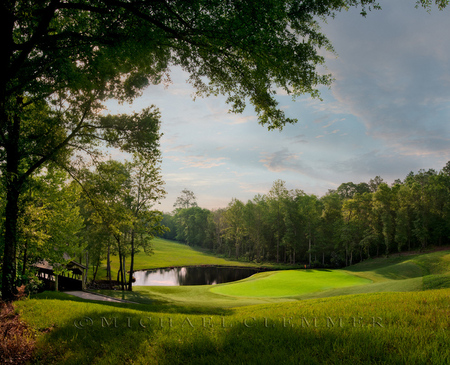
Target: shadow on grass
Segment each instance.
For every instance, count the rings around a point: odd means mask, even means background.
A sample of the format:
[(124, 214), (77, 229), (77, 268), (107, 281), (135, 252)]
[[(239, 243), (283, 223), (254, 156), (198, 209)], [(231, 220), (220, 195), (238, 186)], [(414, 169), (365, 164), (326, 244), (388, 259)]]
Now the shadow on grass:
[(125, 312), (107, 310), (87, 312), (85, 316), (75, 317), (70, 318), (64, 326), (57, 324), (43, 336), (39, 338), (39, 342), (32, 363), (39, 364), (94, 364), (99, 363), (118, 364), (133, 363), (138, 356), (143, 356), (153, 357), (152, 348), (143, 344), (150, 343), (154, 340), (156, 326), (152, 325), (152, 321), (158, 323), (158, 318), (135, 313), (129, 311)]
[(424, 276), (423, 281), (423, 286), (424, 290), (440, 289), (449, 288), (450, 288), (450, 274), (445, 274), (441, 275), (430, 275)]
[(357, 273), (366, 273), (364, 272), (372, 273), (378, 276), (391, 280), (401, 280), (419, 277), (426, 275), (426, 273), (421, 265), (411, 259), (411, 257), (403, 257), (398, 256), (390, 258), (379, 258), (357, 264), (353, 266), (345, 268), (345, 271)]
[(148, 364), (289, 364), (313, 364), (346, 363), (350, 361), (354, 363), (377, 363), (381, 362), (400, 363), (405, 359), (396, 351), (395, 346), (387, 346), (389, 336), (379, 336), (384, 328), (374, 328), (372, 333), (355, 328), (326, 328), (325, 322), (317, 327), (310, 323), (302, 327), (298, 322), (294, 328), (290, 322), (249, 318), (241, 318), (239, 322), (222, 324), (217, 321), (209, 328), (202, 325), (197, 318), (191, 318), (188, 323), (183, 317), (174, 317), (173, 323), (169, 326), (169, 317), (144, 317), (140, 314), (103, 311), (98, 314), (93, 312), (82, 318), (70, 318), (67, 324), (55, 328), (41, 339), (34, 363), (59, 364), (96, 364), (100, 363), (117, 364), (135, 363)]
[[(370, 331), (350, 327), (340, 328), (327, 328), (325, 322), (322, 328), (317, 328), (310, 322), (309, 326), (302, 326), (298, 324), (294, 327), (282, 321), (272, 322), (248, 318), (228, 328), (220, 328), (218, 337), (209, 336), (206, 332), (198, 330), (191, 336), (180, 342), (174, 341), (165, 344), (157, 350), (158, 364), (170, 365), (177, 364), (297, 364), (394, 363), (408, 363), (408, 356), (413, 364), (421, 356), (420, 352), (407, 342), (403, 345), (399, 340), (391, 344), (388, 340), (394, 336), (393, 331), (389, 332), (384, 328), (374, 328)], [(411, 349), (411, 353), (403, 353), (404, 348)]]
[[(90, 300), (59, 292), (54, 292), (48, 291), (32, 296), (32, 298), (41, 299), (46, 299), (67, 301), (89, 303), (94, 303), (117, 308), (126, 308), (144, 312), (163, 313), (199, 314), (214, 315), (220, 315), (224, 316), (233, 314), (233, 310), (229, 309), (197, 306), (190, 306), (176, 305), (169, 301), (157, 300), (153, 300), (149, 303), (146, 304), (142, 303), (132, 304), (134, 303), (123, 303), (103, 301)], [(148, 301), (148, 297), (143, 297)], [(126, 299), (131, 300), (128, 296)], [(136, 294), (136, 298), (140, 295)]]

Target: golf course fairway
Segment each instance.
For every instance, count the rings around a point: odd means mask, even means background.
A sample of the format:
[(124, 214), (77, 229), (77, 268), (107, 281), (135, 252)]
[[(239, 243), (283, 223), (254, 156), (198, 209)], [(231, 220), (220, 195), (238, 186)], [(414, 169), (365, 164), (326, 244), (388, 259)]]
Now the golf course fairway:
[(371, 280), (352, 275), (340, 270), (310, 270), (290, 270), (260, 273), (254, 275), (249, 278), (232, 283), (214, 286), (210, 291), (217, 294), (244, 297), (284, 297), (293, 296), (325, 290), (367, 284), (371, 283)]

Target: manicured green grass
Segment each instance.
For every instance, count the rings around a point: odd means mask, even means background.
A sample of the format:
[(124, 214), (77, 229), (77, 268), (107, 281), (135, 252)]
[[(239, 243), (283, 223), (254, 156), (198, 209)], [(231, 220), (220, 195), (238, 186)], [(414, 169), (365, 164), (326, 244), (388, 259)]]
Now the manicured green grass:
[(153, 310), (175, 311), (186, 310), (193, 312), (211, 311), (211, 309), (223, 308), (224, 309), (232, 308), (241, 306), (284, 302), (289, 301), (294, 301), (297, 299), (268, 297), (250, 297), (244, 298), (240, 297), (217, 294), (212, 291), (210, 286), (199, 286), (176, 286), (172, 287), (156, 286), (143, 286), (135, 287), (132, 292), (126, 292), (106, 290), (99, 291), (103, 294), (111, 296), (116, 298), (123, 299), (152, 306)]
[(450, 253), (443, 251), (420, 255), (375, 259), (366, 261), (343, 270), (303, 270), (259, 273), (238, 282), (222, 284), (213, 286), (165, 287), (134, 287), (133, 292), (107, 291), (101, 291), (105, 294), (142, 303), (150, 303), (157, 304), (167, 307), (181, 307), (212, 308), (220, 307), (225, 308), (257, 304), (330, 297), (346, 295), (385, 292), (403, 292), (450, 287), (450, 279), (449, 274), (420, 276), (426, 272), (417, 263), (433, 268), (439, 268), (438, 273), (446, 270), (450, 273)]
[(341, 270), (288, 270), (257, 274), (248, 279), (225, 285), (217, 285), (210, 290), (214, 293), (234, 296), (247, 297), (285, 297), (337, 288), (371, 283), (370, 280), (351, 275)]

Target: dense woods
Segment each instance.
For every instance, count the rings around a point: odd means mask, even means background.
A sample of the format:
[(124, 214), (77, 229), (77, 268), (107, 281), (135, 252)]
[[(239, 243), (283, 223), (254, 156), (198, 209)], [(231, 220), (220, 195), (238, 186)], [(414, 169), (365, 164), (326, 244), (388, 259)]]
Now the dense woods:
[(404, 180), (396, 180), (391, 186), (378, 176), (366, 183), (343, 182), (336, 190), (330, 190), (323, 196), (309, 195), (298, 189), (288, 190), (284, 181), (276, 180), (267, 195), (257, 195), (251, 200), (244, 202), (233, 198), (226, 208), (214, 210), (199, 208), (193, 200), (189, 207), (177, 205), (172, 214), (164, 214), (162, 224), (171, 229), (162, 236), (233, 257), (256, 262), (269, 261), (294, 264), (298, 263), (314, 265), (338, 267), (355, 263), (370, 257), (411, 250), (421, 250), (431, 246), (441, 246), (450, 244), (450, 162), (439, 172), (432, 169), (409, 173)]

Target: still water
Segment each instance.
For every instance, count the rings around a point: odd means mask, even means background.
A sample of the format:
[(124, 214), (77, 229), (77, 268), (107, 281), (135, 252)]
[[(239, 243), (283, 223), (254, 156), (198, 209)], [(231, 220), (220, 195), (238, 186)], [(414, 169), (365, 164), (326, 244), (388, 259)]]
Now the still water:
[(211, 285), (239, 280), (246, 278), (258, 272), (259, 269), (245, 268), (208, 267), (182, 267), (180, 268), (168, 268), (145, 271), (137, 271), (133, 273), (136, 280), (133, 285), (136, 286), (172, 286), (195, 285)]

